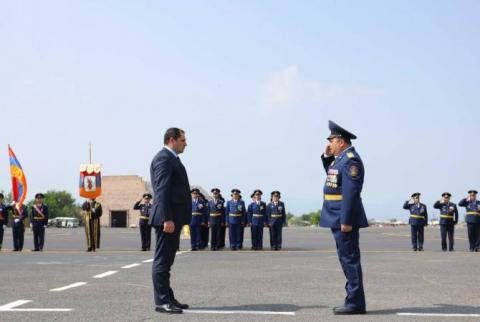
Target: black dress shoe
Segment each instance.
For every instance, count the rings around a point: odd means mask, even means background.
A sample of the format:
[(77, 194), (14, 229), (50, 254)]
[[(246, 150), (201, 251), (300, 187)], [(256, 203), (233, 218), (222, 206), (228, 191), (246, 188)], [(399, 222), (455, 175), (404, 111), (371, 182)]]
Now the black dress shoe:
[(423, 247), (419, 247), (418, 250), (419, 251), (424, 251)]
[(418, 249), (414, 247), (413, 250), (413, 251), (417, 251)]
[(172, 304), (178, 308), (183, 309), (188, 309), (189, 307), (189, 305), (187, 304), (183, 304), (179, 302), (177, 301), (179, 300), (174, 299), (172, 302)]
[(333, 311), (334, 315), (349, 315), (362, 314), (366, 314), (366, 312), (363, 308), (363, 310), (359, 309), (351, 308), (343, 306), (341, 307), (337, 307), (333, 308)]
[(160, 305), (156, 306), (155, 310), (156, 312), (172, 314), (179, 314), (183, 313), (183, 310), (173, 304), (162, 304), (164, 305)]

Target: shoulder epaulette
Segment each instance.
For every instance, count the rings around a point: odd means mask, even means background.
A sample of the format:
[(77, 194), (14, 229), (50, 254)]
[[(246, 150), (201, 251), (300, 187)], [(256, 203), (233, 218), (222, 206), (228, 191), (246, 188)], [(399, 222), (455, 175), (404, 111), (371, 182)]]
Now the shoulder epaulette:
[(354, 158), (354, 154), (351, 152), (347, 152), (347, 154), (346, 154), (348, 158)]

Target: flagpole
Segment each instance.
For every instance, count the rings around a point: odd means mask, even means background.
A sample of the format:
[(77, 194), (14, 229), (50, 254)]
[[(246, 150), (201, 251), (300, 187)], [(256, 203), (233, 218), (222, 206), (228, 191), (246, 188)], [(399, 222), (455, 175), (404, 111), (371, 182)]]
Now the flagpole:
[(92, 162), (92, 145), (90, 141), (89, 146), (89, 164), (93, 163)]

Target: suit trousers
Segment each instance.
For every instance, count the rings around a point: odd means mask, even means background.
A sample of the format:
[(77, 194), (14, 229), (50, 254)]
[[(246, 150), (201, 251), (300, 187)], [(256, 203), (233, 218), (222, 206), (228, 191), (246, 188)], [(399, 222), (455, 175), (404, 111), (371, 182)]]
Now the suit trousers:
[(180, 234), (182, 227), (176, 224), (175, 231), (174, 233), (164, 233), (163, 226), (155, 226), (156, 241), (156, 245), (154, 259), (152, 267), (152, 278), (154, 289), (154, 296), (155, 304), (159, 305), (171, 303), (175, 299), (173, 290), (170, 285), (170, 273), (180, 241)]

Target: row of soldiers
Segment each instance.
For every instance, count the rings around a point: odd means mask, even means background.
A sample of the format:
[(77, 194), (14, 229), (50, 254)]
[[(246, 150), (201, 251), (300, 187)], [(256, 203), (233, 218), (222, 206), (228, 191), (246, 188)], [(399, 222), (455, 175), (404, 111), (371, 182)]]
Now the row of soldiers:
[[(440, 219), (441, 245), (443, 251), (447, 251), (447, 235), (448, 237), (448, 251), (454, 251), (454, 228), (458, 221), (458, 212), (457, 205), (451, 201), (451, 193), (445, 192), (440, 200), (436, 201), (433, 207), (440, 210)], [(411, 226), (411, 233), (412, 247), (414, 251), (423, 251), (424, 237), (424, 227), (428, 225), (428, 214), (426, 205), (420, 202), (420, 193), (417, 192), (412, 194), (410, 200), (405, 201), (403, 208), (410, 211), (409, 223)], [(469, 245), (470, 252), (480, 252), (480, 202), (477, 198), (478, 191), (474, 190), (468, 190), (468, 197), (461, 199), (458, 205), (466, 208), (466, 217)]]

